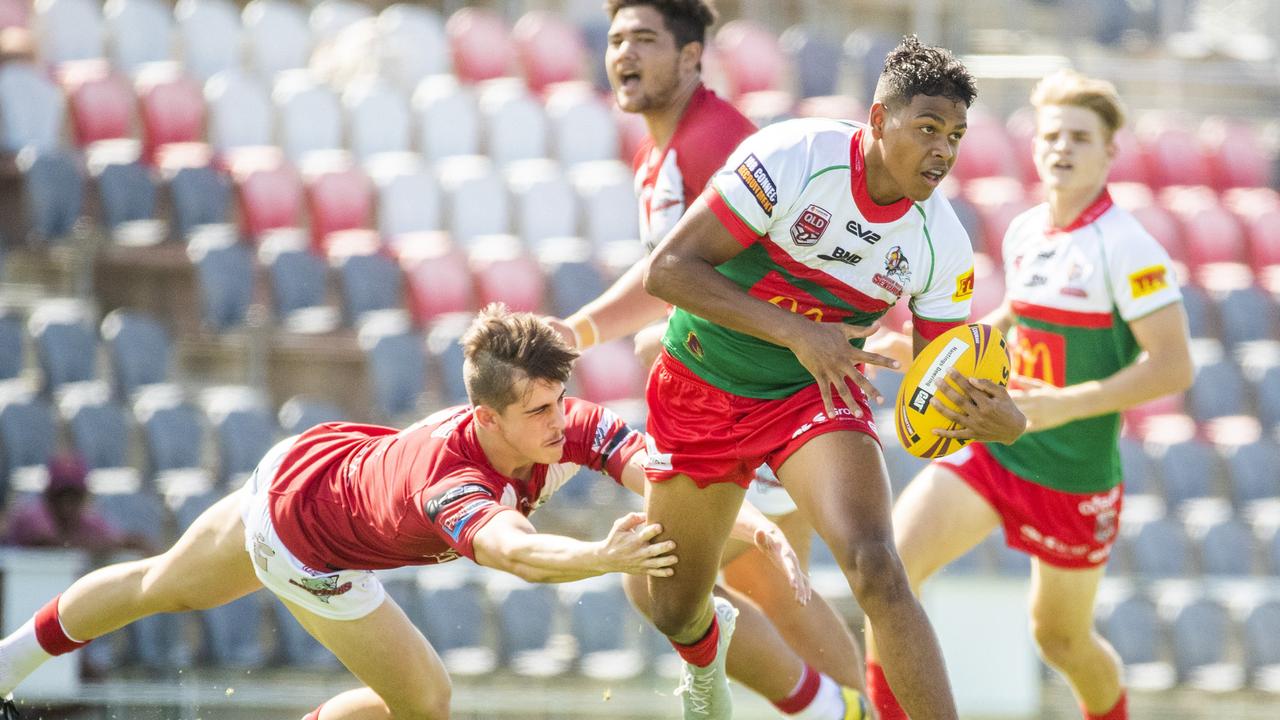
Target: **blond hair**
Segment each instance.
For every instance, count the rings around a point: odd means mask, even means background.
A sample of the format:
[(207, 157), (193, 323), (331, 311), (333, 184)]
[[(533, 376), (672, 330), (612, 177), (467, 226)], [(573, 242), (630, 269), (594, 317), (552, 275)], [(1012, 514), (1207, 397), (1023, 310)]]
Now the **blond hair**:
[(1062, 69), (1047, 76), (1038, 83), (1031, 94), (1031, 103), (1037, 110), (1046, 106), (1075, 106), (1091, 110), (1099, 116), (1105, 129), (1106, 139), (1110, 141), (1115, 132), (1124, 126), (1126, 117), (1125, 108), (1113, 84), (1104, 80), (1089, 77), (1070, 69)]
[(518, 401), (517, 386), (522, 379), (566, 382), (578, 355), (549, 324), (536, 315), (524, 312), (510, 312), (503, 303), (491, 303), (479, 312), (461, 341), (464, 357), (464, 380), (469, 398), (474, 405), (485, 405), (501, 413), (510, 405)]

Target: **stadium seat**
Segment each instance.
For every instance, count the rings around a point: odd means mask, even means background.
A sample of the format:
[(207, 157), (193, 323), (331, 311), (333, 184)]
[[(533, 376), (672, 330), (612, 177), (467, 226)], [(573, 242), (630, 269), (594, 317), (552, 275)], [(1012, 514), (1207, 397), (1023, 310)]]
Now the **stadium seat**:
[(644, 670), (644, 656), (629, 638), (637, 628), (637, 617), (629, 608), (629, 604), (617, 576), (609, 575), (581, 581), (561, 587), (566, 591), (563, 603), (568, 609), (570, 631), (576, 642), (579, 659), (579, 670), (581, 674), (592, 679), (620, 681), (637, 677)]
[(340, 408), (327, 400), (303, 395), (297, 395), (287, 400), (280, 408), (278, 415), (278, 422), (285, 436), (297, 435), (319, 424), (343, 420), (345, 415)]
[(373, 17), (373, 12), (368, 6), (352, 0), (322, 0), (311, 8), (308, 21), (312, 36), (317, 45), (330, 41), (345, 29), (362, 20)]
[(1280, 599), (1272, 598), (1253, 603), (1245, 611), (1242, 623), (1245, 665), (1250, 675), (1253, 687), (1274, 692), (1280, 689)]
[(1036, 135), (1036, 114), (1034, 108), (1028, 105), (1024, 105), (1011, 113), (1005, 122), (1005, 130), (1015, 156), (1015, 163), (1019, 169), (1017, 176), (1027, 183), (1037, 182), (1039, 176), (1034, 162), (1034, 142)]
[[(965, 133), (962, 147), (950, 174), (962, 181), (985, 177), (1010, 177), (1022, 182), (1020, 167), (1014, 159), (1017, 153), (1000, 118), (989, 111), (980, 107), (969, 110), (968, 119), (968, 128)], [(1002, 232), (996, 237), (1004, 237)]]
[(1249, 263), (1256, 273), (1267, 266), (1280, 266), (1280, 207), (1263, 211), (1245, 219), (1245, 228), (1247, 240)]
[(585, 350), (577, 363), (574, 377), (583, 398), (598, 403), (607, 404), (614, 401), (640, 398), (644, 396), (646, 370), (636, 357), (633, 344), (628, 340), (617, 340)]
[(118, 244), (139, 245), (151, 245), (162, 241), (167, 233), (164, 224), (156, 219), (157, 189), (149, 171), (142, 163), (139, 153), (140, 148), (134, 141), (106, 141), (96, 145), (87, 153), (86, 162), (94, 189), (101, 221), (112, 240)]
[(342, 95), (342, 103), (345, 109), (348, 145), (353, 154), (363, 163), (378, 153), (409, 151), (411, 140), (411, 114), (407, 97), (402, 90), (383, 79), (372, 77), (353, 82)]
[(213, 430), (218, 460), (218, 482), (228, 492), (241, 486), (263, 457), (277, 441), (279, 432), (274, 417), (257, 391), (244, 386), (222, 386), (208, 389), (202, 395), (202, 405), (208, 422)]
[(281, 603), (263, 589), (223, 605), (200, 612), (205, 658), (217, 667), (241, 670), (259, 668), (266, 664), (269, 658), (262, 640), (263, 602)]
[(1272, 340), (1280, 337), (1276, 330), (1280, 325), (1280, 309), (1271, 295), (1255, 285), (1249, 285), (1232, 289), (1216, 297), (1219, 318), (1222, 323), (1221, 331), (1224, 344), (1229, 347), (1235, 347), (1246, 342), (1260, 340)]
[(443, 22), (437, 12), (432, 8), (406, 3), (397, 3), (382, 10), (377, 19), (377, 32), (383, 46), (385, 73), (405, 91), (412, 91), (421, 80), (429, 76), (451, 73), (451, 56)]
[(44, 154), (56, 151), (60, 145), (67, 100), (57, 86), (33, 64), (17, 61), (0, 64), (0, 150), (12, 156), (27, 147)]
[(1132, 554), (1130, 566), (1137, 576), (1147, 579), (1154, 579), (1187, 576), (1194, 571), (1188, 538), (1180, 523), (1168, 516), (1136, 525), (1131, 523), (1129, 532), (1125, 532), (1122, 521), (1122, 532), (1131, 537), (1130, 549)]
[(1122, 436), (1118, 444), (1121, 462), (1125, 495), (1144, 495), (1150, 493), (1158, 492), (1159, 488), (1153, 478), (1156, 472), (1155, 464), (1135, 438)]
[(42, 389), (47, 396), (68, 383), (94, 380), (97, 376), (97, 349), (95, 323), (87, 306), (77, 300), (53, 299), (43, 301), (32, 309), (28, 321), (28, 332), (32, 338), (42, 376)]
[(502, 178), (489, 159), (483, 156), (460, 156), (448, 158), (435, 164), (445, 202), (445, 215), (451, 237), (463, 247), (471, 247), (477, 237), (508, 232), (510, 225), (509, 202)]
[(435, 318), (427, 335), (427, 348), (438, 371), (439, 387), (442, 399), (445, 405), (449, 406), (467, 403), (468, 398), (463, 380), (463, 362), (464, 358), (460, 342), (474, 315), (470, 313), (449, 313)]
[(1113, 159), (1109, 175), (1109, 182), (1130, 182), (1147, 186), (1151, 185), (1151, 174), (1144, 159), (1142, 145), (1136, 135), (1130, 129), (1122, 128), (1115, 133), (1114, 140), (1116, 147), (1116, 154)]
[(1188, 259), (1187, 248), (1183, 238), (1182, 224), (1179, 218), (1162, 207), (1153, 204), (1135, 208), (1128, 208), (1144, 227), (1161, 245), (1170, 255), (1173, 260), (1186, 263)]
[(219, 332), (241, 326), (244, 322), (253, 292), (253, 259), (251, 251), (239, 241), (234, 232), (220, 226), (207, 226), (196, 230), (188, 240), (188, 256), (195, 266), (201, 301), (203, 322), (210, 329)]
[(204, 91), (208, 112), (208, 138), (211, 145), (220, 153), (239, 148), (272, 145), (273, 141), (273, 131), (274, 115), (270, 97), (265, 85), (254, 76), (244, 71), (234, 68), (220, 72), (205, 82)]
[(22, 181), (21, 190), (14, 199), (19, 207), (12, 217), (0, 217), (0, 222), (8, 224), (6, 235), (29, 244), (40, 245), (62, 240), (69, 236), (80, 216), (84, 197), (84, 181), (79, 159), (71, 153), (57, 150), (41, 151), (32, 148), (19, 153), (15, 161)]
[(511, 36), (524, 77), (530, 88), (536, 93), (542, 93), (553, 83), (582, 79), (583, 68), (587, 65), (587, 50), (584, 37), (579, 28), (564, 18), (561, 14), (537, 10), (532, 10), (519, 18), (512, 29)]
[(1196, 530), (1195, 537), (1199, 545), (1201, 573), (1210, 576), (1248, 576), (1253, 574), (1255, 559), (1257, 555), (1253, 533), (1246, 524), (1236, 518), (1224, 517)]
[(341, 102), (334, 92), (315, 78), (307, 69), (280, 73), (275, 83), (271, 98), (277, 110), (277, 127), (280, 144), (289, 160), (296, 164), (302, 163), (305, 155), (314, 151), (338, 149), (342, 147), (343, 121)]
[(1269, 430), (1280, 428), (1280, 366), (1273, 366), (1266, 369), (1254, 386), (1259, 419), (1265, 428)]
[(741, 95), (735, 100), (735, 104), (739, 111), (750, 119), (752, 123), (758, 127), (763, 127), (795, 117), (793, 112), (796, 101), (789, 91), (777, 90), (760, 90)]
[(1223, 473), (1220, 460), (1209, 444), (1201, 440), (1193, 438), (1169, 444), (1157, 455), (1163, 486), (1164, 499), (1172, 510), (1189, 500), (1215, 496)]
[(1210, 185), (1213, 181), (1213, 173), (1208, 159), (1194, 133), (1176, 124), (1164, 124), (1139, 135), (1140, 140), (1150, 173), (1150, 185), (1159, 188), (1176, 185)]
[(241, 19), (236, 5), (228, 0), (178, 0), (174, 10), (174, 17), (177, 22), (184, 69), (199, 81), (204, 82), (220, 73), (240, 66), (242, 35)]
[(550, 310), (556, 317), (565, 318), (602, 294), (608, 285), (603, 274), (594, 261), (590, 247), (586, 242), (576, 238), (561, 238), (544, 246), (537, 253), (546, 276), (550, 292)]
[[(329, 249), (329, 262), (337, 274), (344, 318), (347, 325), (357, 327), (368, 313), (384, 310), (397, 310), (405, 307), (403, 274), (396, 262), (376, 240), (372, 233), (339, 233), (339, 238)], [(359, 235), (354, 242), (344, 242), (340, 237), (349, 234)]]
[(164, 167), (168, 160), (162, 159), (162, 176), (168, 191), (168, 204), (171, 216), (167, 218), (173, 237), (185, 240), (197, 227), (225, 224), (231, 220), (232, 198), (232, 188), (229, 178), (208, 165), (202, 164), (187, 165), (179, 164), (173, 167)]
[(69, 391), (59, 400), (59, 412), (67, 428), (72, 449), (90, 470), (126, 468), (133, 472), (130, 461), (131, 431), (124, 407), (110, 400), (100, 384), (88, 384)]
[(853, 94), (861, 98), (871, 98), (882, 70), (885, 58), (897, 45), (901, 39), (896, 33), (865, 26), (851, 32), (845, 39), (842, 46), (845, 83), (853, 89)]
[(553, 643), (553, 630), (559, 607), (556, 591), (551, 586), (507, 583), (504, 577), (501, 582), (491, 583), (490, 589), (495, 595), (494, 599), (499, 636), (499, 649), (505, 665), (518, 675), (530, 677), (553, 677), (567, 672), (569, 659), (563, 649)]
[(149, 475), (161, 490), (166, 490), (164, 476), (168, 473), (198, 470), (203, 467), (204, 451), (204, 427), (200, 410), (182, 397), (180, 391), (172, 387), (161, 387), (142, 392), (133, 403), (134, 416), (141, 430)]
[(1220, 205), (1214, 203), (1197, 206), (1176, 206), (1172, 208), (1177, 213), (1181, 207), (1181, 218), (1186, 250), (1186, 261), (1190, 268), (1195, 269), (1209, 263), (1243, 263), (1247, 261), (1245, 236), (1243, 230), (1235, 216)]
[(323, 259), (311, 249), (300, 233), (282, 233), (270, 233), (258, 249), (259, 263), (266, 269), (271, 291), (272, 307), (277, 322), (286, 329), (294, 332), (321, 331), (333, 330), (337, 320), (336, 315), (326, 306), (327, 286), (327, 267)]
[(429, 162), (439, 161), (447, 157), (475, 155), (480, 152), (481, 121), (479, 108), (473, 88), (460, 85), (452, 75), (435, 75), (424, 79), (417, 85), (411, 100), (414, 117), (419, 130), (417, 140), (418, 148)]
[(497, 657), (487, 632), (492, 626), (489, 601), (483, 587), (470, 581), (467, 575), (448, 566), (430, 568), (419, 574), (419, 582), (421, 605), (425, 609), (420, 616), (413, 618), (440, 656), (450, 674), (456, 676), (484, 676), (493, 672), (497, 665)]
[(143, 155), (147, 163), (155, 165), (158, 153), (169, 143), (203, 143), (206, 117), (205, 102), (201, 87), (196, 80), (184, 74), (179, 63), (150, 63), (138, 71), (135, 81), (143, 143)]
[(1198, 286), (1188, 284), (1181, 287), (1183, 307), (1188, 317), (1189, 330), (1191, 338), (1211, 338), (1215, 337), (1219, 327), (1219, 322), (1214, 304), (1204, 289)]
[(585, 219), (582, 236), (591, 242), (595, 248), (600, 249), (613, 240), (636, 240), (639, 236), (639, 213), (633, 185), (634, 179), (629, 169), (615, 160), (581, 164), (572, 170), (570, 176), (584, 212)]
[(103, 13), (109, 35), (110, 56), (116, 70), (131, 76), (145, 63), (169, 60), (174, 44), (174, 26), (173, 15), (168, 5), (158, 0), (108, 0), (103, 6)]
[(1256, 129), (1249, 124), (1220, 117), (1205, 118), (1200, 127), (1199, 136), (1206, 151), (1214, 186), (1219, 190), (1238, 187), (1263, 187), (1267, 185), (1269, 172), (1267, 151)]
[(413, 330), (401, 315), (375, 315), (366, 320), (359, 328), (358, 335), (360, 346), (366, 357), (373, 394), (373, 406), (382, 420), (391, 421), (415, 413), (419, 408), (427, 383), (426, 349), (423, 336)]
[(312, 39), (306, 15), (301, 6), (285, 0), (252, 0), (244, 8), (241, 14), (245, 40), (252, 66), (264, 79), (271, 80), (281, 71), (306, 67), (312, 46)]
[(376, 189), (377, 199), (377, 229), (392, 247), (400, 246), (400, 237), (412, 233), (420, 233), (440, 230), (443, 225), (440, 187), (435, 175), (423, 163), (420, 155), (408, 152), (382, 154), (366, 163), (365, 168)]
[(838, 42), (826, 34), (823, 28), (807, 25), (794, 25), (783, 32), (779, 38), (779, 43), (789, 61), (790, 66), (796, 68), (799, 97), (806, 98), (831, 95), (836, 92), (841, 55), (841, 49)]
[(336, 657), (310, 635), (298, 622), (283, 603), (272, 599), (269, 603), (271, 614), (271, 625), (277, 638), (275, 655), (272, 659), (273, 663), (292, 668), (331, 672), (343, 668)]
[(493, 10), (471, 7), (463, 7), (452, 14), (444, 26), (450, 46), (454, 72), (461, 81), (472, 83), (510, 75), (515, 66), (516, 55), (512, 39), (501, 16)]
[(1147, 690), (1165, 690), (1175, 680), (1173, 669), (1164, 659), (1162, 624), (1156, 606), (1145, 595), (1135, 592), (1127, 592), (1115, 603), (1102, 607), (1097, 623), (1100, 633), (1112, 644), (1126, 667), (1126, 679), (1131, 686)]
[(35, 3), (35, 16), (33, 24), (34, 38), (40, 59), (47, 65), (54, 66), (70, 61), (105, 57), (105, 33), (100, 5), (92, 0), (41, 0)]
[(492, 302), (503, 302), (513, 311), (542, 312), (546, 293), (546, 282), (539, 265), (521, 246), (518, 239), (509, 235), (490, 235), (475, 238), (468, 254), (475, 281), (479, 305), (482, 307)]
[(11, 308), (0, 306), (0, 381), (16, 378), (23, 372), (25, 361), (25, 332), (23, 320), (19, 314)]
[(479, 102), (484, 130), (486, 153), (494, 163), (502, 166), (516, 160), (548, 157), (548, 121), (542, 104), (530, 94), (522, 81), (514, 78), (498, 78), (478, 84)]
[(1162, 608), (1170, 614), (1170, 631), (1175, 668), (1181, 682), (1197, 689), (1220, 691), (1238, 690), (1244, 683), (1243, 669), (1238, 662), (1229, 660), (1232, 624), (1227, 610), (1219, 603), (1207, 597), (1199, 597), (1174, 607)]
[(555, 159), (566, 169), (582, 162), (616, 159), (619, 153), (618, 129), (611, 109), (587, 82), (561, 83), (549, 89), (546, 99), (546, 115), (550, 121), (551, 141)]
[(642, 145), (648, 140), (648, 129), (643, 117), (636, 113), (627, 113), (620, 110), (615, 103), (612, 109), (614, 121), (618, 128), (621, 148), (618, 157), (628, 168), (632, 167), (633, 163)]
[(59, 77), (68, 97), (68, 111), (76, 144), (82, 148), (102, 140), (133, 137), (135, 97), (127, 79), (111, 71), (110, 66), (103, 60), (69, 62)]
[(337, 232), (370, 228), (375, 202), (373, 185), (347, 151), (338, 151), (314, 154), (302, 165), (313, 246), (322, 251), (330, 246)]
[(1197, 363), (1194, 382), (1186, 394), (1188, 411), (1195, 420), (1204, 422), (1216, 417), (1249, 413), (1248, 393), (1246, 383), (1240, 370), (1230, 357), (1222, 357), (1206, 363)]
[(301, 214), (304, 198), (302, 182), (297, 172), (275, 147), (238, 151), (230, 169), (235, 187), (242, 231), (251, 239), (256, 241), (268, 230), (301, 226)]
[(0, 392), (0, 500), (0, 507), (5, 506), (14, 492), (29, 494), (42, 491), (48, 482), (46, 463), (54, 454), (57, 431), (53, 411), (47, 402), (39, 399), (24, 391), (12, 388), (2, 388)]
[(6, 0), (0, 4), (0, 30), (11, 28), (21, 28), (26, 29), (30, 27), (31, 17), (31, 6), (23, 0)]
[(127, 400), (141, 386), (168, 381), (172, 349), (167, 331), (157, 320), (146, 314), (118, 308), (104, 317), (100, 326), (100, 333), (107, 350), (112, 372), (113, 389), (116, 399)]
[(474, 280), (468, 267), (466, 254), (449, 240), (445, 233), (416, 233), (402, 236), (397, 250), (401, 269), (405, 277), (408, 304), (415, 326), (424, 327), (437, 317), (446, 313), (471, 312), (476, 308)]
[(735, 98), (747, 93), (764, 90), (783, 90), (787, 82), (788, 58), (783, 51), (776, 34), (767, 28), (749, 20), (739, 19), (727, 22), (716, 31), (713, 41), (715, 51), (727, 76), (730, 97)]
[(554, 239), (577, 235), (578, 213), (577, 198), (567, 177), (558, 164), (547, 159), (532, 159), (514, 162), (504, 170), (512, 204), (516, 232), (527, 246), (537, 249)]

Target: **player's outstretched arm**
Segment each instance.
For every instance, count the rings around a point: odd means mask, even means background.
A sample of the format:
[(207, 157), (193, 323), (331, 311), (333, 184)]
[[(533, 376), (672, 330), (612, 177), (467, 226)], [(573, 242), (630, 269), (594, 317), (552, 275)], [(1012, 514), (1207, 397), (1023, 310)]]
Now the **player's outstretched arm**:
[(673, 554), (676, 545), (671, 541), (653, 542), (662, 529), (658, 524), (646, 524), (644, 513), (630, 513), (616, 520), (608, 536), (603, 541), (587, 542), (548, 533), (538, 533), (524, 516), (516, 512), (500, 512), (476, 532), (473, 542), (476, 563), (507, 572), (530, 582), (550, 583), (569, 582), (613, 572), (669, 577), (678, 558)]
[(648, 261), (647, 256), (640, 259), (603, 293), (563, 320), (553, 320), (552, 324), (571, 343), (580, 350), (629, 335), (664, 318), (667, 312), (667, 303), (654, 297), (645, 290), (643, 280)]

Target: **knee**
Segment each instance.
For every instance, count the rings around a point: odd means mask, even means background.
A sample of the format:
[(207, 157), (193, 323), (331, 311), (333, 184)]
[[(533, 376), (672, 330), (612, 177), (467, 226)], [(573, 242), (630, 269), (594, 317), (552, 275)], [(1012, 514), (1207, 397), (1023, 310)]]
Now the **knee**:
[(870, 613), (874, 608), (898, 602), (910, 597), (912, 593), (905, 571), (891, 540), (878, 540), (851, 542), (843, 546), (843, 553), (837, 555), (859, 604)]
[(1089, 640), (1089, 633), (1074, 631), (1041, 618), (1033, 618), (1031, 622), (1032, 635), (1042, 658), (1048, 663), (1056, 667), (1071, 664), (1072, 659), (1085, 647)]
[(697, 626), (709, 615), (702, 612), (704, 597), (686, 597), (681, 594), (655, 593), (650, 599), (649, 616), (655, 627), (668, 638), (687, 638), (697, 633), (701, 628)]

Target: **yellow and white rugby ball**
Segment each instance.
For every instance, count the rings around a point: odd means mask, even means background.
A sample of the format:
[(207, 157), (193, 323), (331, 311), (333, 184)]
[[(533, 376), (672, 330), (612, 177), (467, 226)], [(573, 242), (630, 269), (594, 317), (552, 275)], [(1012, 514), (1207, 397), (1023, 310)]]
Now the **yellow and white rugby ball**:
[(922, 458), (937, 458), (953, 453), (967, 444), (967, 440), (939, 437), (936, 430), (954, 428), (955, 424), (930, 405), (935, 395), (950, 409), (955, 405), (938, 391), (948, 372), (954, 368), (964, 376), (982, 378), (1006, 387), (1010, 374), (1010, 362), (1002, 332), (990, 325), (972, 323), (953, 328), (934, 339), (915, 357), (900, 386), (895, 409), (895, 423), (899, 440), (909, 453)]

